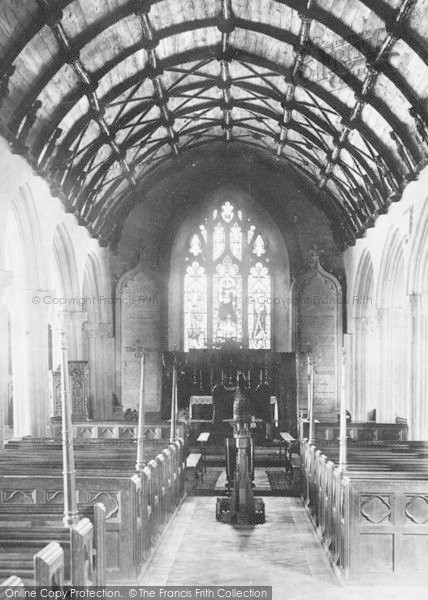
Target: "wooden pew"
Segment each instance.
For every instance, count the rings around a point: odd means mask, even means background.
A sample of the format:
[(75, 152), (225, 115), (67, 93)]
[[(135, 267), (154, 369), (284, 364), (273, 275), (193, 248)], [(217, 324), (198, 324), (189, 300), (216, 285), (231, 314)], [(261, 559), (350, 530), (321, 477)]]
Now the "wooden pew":
[(7, 597), (5, 595), (5, 590), (1, 589), (1, 588), (5, 588), (24, 587), (24, 584), (22, 580), (18, 577), (14, 575), (7, 578), (7, 579), (0, 583), (0, 596), (0, 600), (4, 600), (2, 599)]
[(24, 583), (21, 578), (15, 575), (12, 575), (0, 583), (0, 600), (9, 600), (9, 597), (5, 594), (7, 594), (7, 589), (21, 588), (23, 592), (25, 588)]
[(65, 579), (73, 585), (94, 585), (96, 580), (93, 567), (93, 526), (88, 519), (84, 518), (71, 528), (47, 526), (34, 528), (22, 527), (0, 527), (0, 575), (4, 576), (4, 569), (10, 569), (12, 561), (21, 564), (21, 558), (25, 556), (29, 557), (29, 563), (31, 566), (32, 557), (35, 551), (42, 548), (51, 542), (58, 542), (64, 551), (65, 559)]
[[(403, 441), (407, 439), (408, 427), (406, 423), (391, 423), (369, 422), (351, 422), (347, 421), (347, 429), (349, 437), (355, 440), (376, 441)], [(340, 426), (340, 422), (317, 422), (315, 426), (315, 435), (319, 444), (326, 440), (336, 440), (339, 436)], [(308, 420), (299, 420), (299, 438), (304, 439), (308, 437), (309, 429)]]
[(35, 586), (44, 586), (52, 588), (62, 588), (64, 585), (64, 554), (60, 545), (56, 542), (52, 542), (34, 556), (34, 560)]
[[(366, 472), (375, 471), (391, 472), (396, 471), (420, 471), (425, 473), (428, 469), (426, 458), (421, 458), (415, 453), (411, 453), (405, 449), (399, 454), (391, 451), (391, 446), (386, 445), (382, 448), (377, 447), (372, 449), (364, 448), (348, 450), (348, 471), (362, 471)], [(338, 462), (338, 449), (331, 447), (319, 449), (312, 445), (302, 452), (302, 463), (305, 486), (303, 493), (306, 506), (310, 507), (315, 517), (317, 527), (322, 519), (318, 509), (322, 510), (323, 497), (322, 490), (325, 477), (322, 472), (326, 454), (333, 461)]]
[[(15, 576), (10, 576), (3, 582), (2, 586), (9, 587), (28, 585), (55, 587), (59, 588), (64, 586), (64, 553), (58, 542), (51, 542), (35, 554), (29, 553), (9, 554), (3, 552), (0, 556), (0, 577), (7, 577), (7, 572), (14, 572)], [(5, 588), (0, 592), (0, 596), (4, 596)]]
[(418, 581), (428, 582), (428, 565), (419, 558), (426, 555), (428, 547), (428, 472), (426, 458), (413, 451), (418, 447), (400, 448), (387, 444), (371, 453), (369, 449), (352, 449), (348, 454), (348, 468), (342, 474), (337, 467), (338, 453), (336, 448), (318, 449), (306, 442), (302, 447), (302, 472), (305, 482), (303, 494), (306, 504), (333, 566), (338, 570), (340, 576), (348, 583), (388, 583), (392, 581), (408, 583), (409, 578), (417, 577)]
[[(32, 528), (49, 527), (62, 527), (63, 506), (50, 504), (46, 505), (41, 504), (37, 505), (0, 505), (0, 531), (7, 528), (11, 528), (15, 531), (24, 528)], [(105, 506), (101, 503), (96, 503), (93, 505), (78, 505), (78, 510), (80, 518), (87, 518), (93, 524), (94, 534), (94, 547), (92, 559), (95, 576), (95, 585), (103, 587), (106, 583), (106, 511)]]
[[(116, 578), (133, 576), (139, 571), (144, 554), (154, 541), (159, 533), (163, 522), (169, 516), (184, 492), (183, 446), (181, 442), (176, 442), (157, 460), (150, 461), (144, 472), (141, 481), (147, 480), (144, 488), (141, 484), (140, 479), (134, 475), (135, 463), (135, 452), (120, 456), (120, 465), (116, 462), (110, 464), (111, 453), (97, 448), (82, 452), (87, 469), (79, 471), (77, 479), (78, 498), (80, 502), (104, 501), (107, 509), (107, 543), (113, 551), (109, 553), (107, 568), (108, 574)], [(31, 444), (28, 449), (19, 450), (21, 458), (18, 477), (16, 475), (17, 467), (10, 468), (5, 465), (4, 474), (0, 479), (0, 505), (14, 502), (43, 504), (62, 503), (62, 471), (58, 457), (52, 454), (52, 449), (35, 451)], [(113, 489), (119, 480), (126, 478), (126, 473), (134, 483), (134, 492), (129, 494), (123, 490)], [(39, 483), (33, 489), (35, 467), (40, 473)], [(99, 457), (95, 468), (90, 468), (94, 456)], [(10, 450), (0, 454), (5, 462)], [(143, 521), (147, 523), (149, 530), (142, 532)], [(13, 489), (12, 481), (18, 480), (17, 489)], [(131, 499), (121, 506), (125, 496)]]
[[(104, 504), (106, 509), (106, 543), (109, 549), (106, 567), (108, 573), (114, 576), (132, 577), (138, 570), (136, 540), (141, 534), (141, 518), (139, 513), (140, 505), (139, 499), (140, 489), (140, 480), (136, 475), (128, 476), (114, 473), (105, 475), (101, 473), (80, 473), (76, 478), (78, 502), (84, 504), (93, 504), (100, 502)], [(48, 475), (42, 473), (36, 477), (34, 474), (24, 473), (19, 475), (5, 474), (0, 475), (0, 505), (11, 504), (46, 504), (51, 505), (58, 504), (63, 505), (63, 479), (61, 473)]]

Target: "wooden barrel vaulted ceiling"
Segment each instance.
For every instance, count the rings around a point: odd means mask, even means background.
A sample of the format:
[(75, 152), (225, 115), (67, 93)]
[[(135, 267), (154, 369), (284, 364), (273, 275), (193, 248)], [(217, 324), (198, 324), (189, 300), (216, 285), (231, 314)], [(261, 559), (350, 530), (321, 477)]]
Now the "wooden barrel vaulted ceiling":
[(52, 190), (102, 244), (112, 244), (148, 181), (158, 171), (185, 159), (187, 150), (220, 144), (270, 156), (273, 162), (290, 165), (294, 173), (312, 186), (314, 197), (346, 244), (352, 244), (400, 195), (404, 185), (417, 174), (426, 161), (428, 142), (428, 0), (2, 0), (0, 7), (0, 51), (1, 55), (0, 114), (2, 130), (15, 152), (25, 155), (37, 172), (49, 181)]

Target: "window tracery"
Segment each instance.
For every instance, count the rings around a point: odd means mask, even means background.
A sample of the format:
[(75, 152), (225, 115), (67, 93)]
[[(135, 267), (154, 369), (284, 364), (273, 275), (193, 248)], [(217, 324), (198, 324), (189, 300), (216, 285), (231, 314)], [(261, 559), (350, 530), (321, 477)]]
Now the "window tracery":
[(220, 347), (232, 343), (242, 348), (257, 349), (271, 349), (271, 278), (268, 247), (262, 231), (240, 210), (230, 201), (225, 201), (222, 205), (214, 209), (196, 231), (191, 234), (185, 259), (184, 280), (184, 350)]

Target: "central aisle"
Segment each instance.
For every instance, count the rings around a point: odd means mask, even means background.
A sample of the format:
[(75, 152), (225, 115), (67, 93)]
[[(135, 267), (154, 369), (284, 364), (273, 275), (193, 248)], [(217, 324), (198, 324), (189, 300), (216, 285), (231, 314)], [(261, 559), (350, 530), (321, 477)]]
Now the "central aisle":
[[(198, 586), (217, 585), (262, 585), (273, 586), (273, 600), (283, 600), (340, 600), (344, 599), (361, 600), (394, 600), (403, 597), (407, 590), (400, 588), (344, 588), (340, 586), (323, 552), (299, 498), (265, 497), (266, 511), (266, 523), (252, 528), (239, 528), (217, 522), (215, 518), (215, 497), (193, 497), (186, 499), (164, 536), (151, 562), (139, 580), (138, 585), (194, 585)], [(426, 589), (413, 588), (410, 598), (414, 599), (426, 597)]]

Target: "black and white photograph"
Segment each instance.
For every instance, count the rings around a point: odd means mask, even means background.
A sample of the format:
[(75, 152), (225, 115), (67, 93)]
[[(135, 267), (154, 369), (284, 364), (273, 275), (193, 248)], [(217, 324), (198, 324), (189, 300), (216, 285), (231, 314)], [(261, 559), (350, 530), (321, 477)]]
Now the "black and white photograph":
[(0, 600), (425, 600), (428, 596), (428, 0), (0, 0)]

